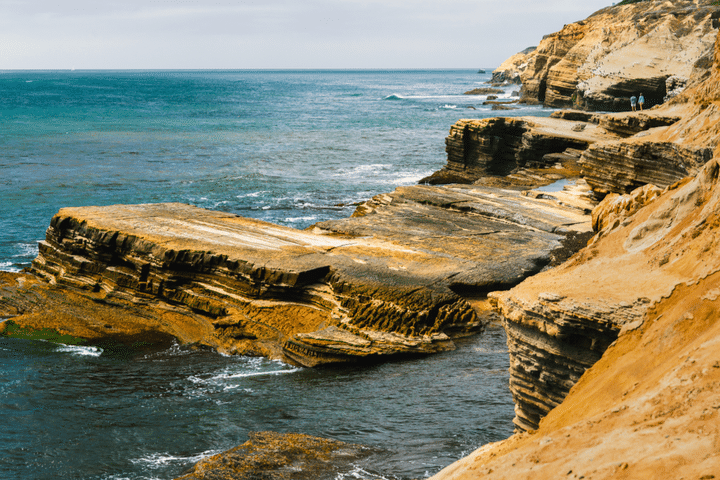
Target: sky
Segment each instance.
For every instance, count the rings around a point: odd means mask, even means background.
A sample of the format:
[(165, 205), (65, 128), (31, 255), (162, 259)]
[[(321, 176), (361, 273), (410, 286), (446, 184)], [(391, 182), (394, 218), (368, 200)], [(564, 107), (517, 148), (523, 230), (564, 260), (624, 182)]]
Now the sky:
[(196, 0), (0, 0), (0, 70), (25, 69), (309, 69), (378, 68), (494, 68), (516, 52), (538, 43), (544, 35), (557, 31), (565, 24), (584, 19), (592, 13), (613, 3), (606, 0), (268, 0), (260, 1)]

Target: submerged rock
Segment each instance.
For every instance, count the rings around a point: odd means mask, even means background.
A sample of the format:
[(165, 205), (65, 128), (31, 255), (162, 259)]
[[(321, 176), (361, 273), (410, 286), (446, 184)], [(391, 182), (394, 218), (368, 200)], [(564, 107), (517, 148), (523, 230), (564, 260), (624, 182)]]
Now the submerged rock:
[(341, 475), (353, 475), (353, 463), (372, 454), (372, 450), (363, 446), (301, 434), (266, 432), (250, 432), (248, 441), (237, 447), (200, 461), (187, 473), (175, 480), (336, 480)]

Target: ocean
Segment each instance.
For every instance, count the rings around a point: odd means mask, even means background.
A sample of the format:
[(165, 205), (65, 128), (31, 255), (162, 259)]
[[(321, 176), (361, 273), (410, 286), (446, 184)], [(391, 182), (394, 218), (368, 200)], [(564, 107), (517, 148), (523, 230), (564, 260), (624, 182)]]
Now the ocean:
[[(462, 94), (490, 79), (476, 70), (350, 71), (0, 71), (0, 270), (19, 271), (30, 264), (52, 216), (62, 207), (127, 203), (182, 202), (299, 228), (351, 215), (357, 203), (400, 186), (413, 184), (445, 165), (444, 138), (457, 119), (496, 116), (482, 97)], [(0, 479), (167, 479), (179, 475), (200, 458), (243, 444), (249, 431), (267, 430), (306, 433), (379, 448), (379, 452), (342, 478), (410, 479), (427, 477), (482, 444), (511, 435), (513, 407), (508, 387), (508, 362), (503, 329), (493, 326), (485, 334), (461, 341), (458, 350), (429, 357), (362, 367), (300, 369), (259, 358), (231, 357), (176, 346), (169, 350), (118, 358), (96, 349), (0, 338)], [(501, 115), (550, 115), (551, 110), (522, 105)], [(516, 87), (507, 87), (498, 99), (510, 99)]]

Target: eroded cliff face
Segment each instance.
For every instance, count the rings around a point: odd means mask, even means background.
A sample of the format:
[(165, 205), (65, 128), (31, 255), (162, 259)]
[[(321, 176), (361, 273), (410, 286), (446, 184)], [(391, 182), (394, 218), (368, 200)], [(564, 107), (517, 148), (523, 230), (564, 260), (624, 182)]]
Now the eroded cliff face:
[[(695, 175), (703, 164), (713, 157), (713, 152), (720, 143), (720, 72), (720, 36), (716, 36), (711, 65), (696, 71), (685, 91), (666, 104), (646, 112), (632, 112), (594, 116), (594, 121), (617, 134), (624, 130), (631, 135), (624, 139), (593, 144), (583, 154), (580, 161), (583, 176), (595, 191), (601, 194), (610, 193), (627, 193), (637, 187), (648, 183), (663, 188), (687, 176)], [(633, 133), (632, 125), (647, 127), (645, 131)]]
[[(593, 212), (593, 226), (597, 233), (589, 245), (561, 266), (530, 278), (509, 291), (491, 294), (503, 314), (511, 357), (511, 389), (516, 402), (516, 424), (521, 432), (505, 441), (487, 445), (436, 475), (433, 480), (544, 478), (658, 478), (720, 478), (720, 317), (720, 256), (716, 255), (720, 234), (720, 153), (717, 115), (720, 99), (720, 36), (716, 37), (714, 64), (691, 82), (690, 86), (663, 110), (679, 117), (672, 125), (653, 128), (618, 142), (630, 147), (648, 141), (694, 151), (714, 152), (713, 158), (700, 167), (692, 164), (693, 174), (662, 189), (648, 184), (623, 195), (609, 193)], [(644, 155), (624, 158), (631, 165)]]
[[(510, 384), (518, 404), (518, 426), (533, 430), (484, 447), (436, 475), (433, 480), (544, 478), (656, 478), (660, 471), (665, 478), (716, 478), (720, 471), (720, 323), (717, 313), (720, 306), (720, 257), (715, 254), (720, 238), (720, 164), (713, 159), (694, 177), (660, 193), (649, 187), (635, 191), (633, 196), (608, 197), (598, 209), (600, 232), (592, 244), (558, 269), (538, 274), (510, 291), (496, 295), (510, 335), (512, 375), (528, 385)], [(597, 363), (590, 367), (573, 387), (567, 381), (569, 396), (537, 424), (532, 419), (538, 408), (552, 402), (552, 394), (565, 384), (559, 380), (575, 375), (574, 367), (593, 353), (593, 346), (616, 338)], [(554, 383), (549, 395), (545, 393), (549, 379)]]
[(563, 119), (534, 117), (522, 117), (506, 118), (500, 117), (478, 120), (462, 119), (453, 125), (446, 140), (447, 164), (443, 169), (422, 180), (421, 183), (439, 184), (452, 183), (473, 183), (489, 176), (506, 176), (523, 168), (545, 168), (554, 166), (559, 160), (551, 154), (561, 154), (569, 150), (576, 152), (568, 155), (579, 157), (580, 152), (597, 142), (621, 138), (595, 123), (584, 121), (571, 122)]
[(529, 103), (539, 103), (553, 107), (575, 107), (589, 110), (620, 111), (630, 110), (630, 97), (643, 93), (646, 101), (645, 108), (662, 103), (666, 97), (675, 95), (687, 85), (695, 69), (704, 69), (711, 63), (712, 47), (717, 32), (720, 10), (713, 0), (686, 0), (674, 1), (652, 0), (632, 4), (608, 7), (581, 21), (566, 25), (559, 31), (543, 38), (536, 50), (530, 53), (513, 69), (513, 64), (503, 65), (504, 77), (522, 76), (521, 99)]

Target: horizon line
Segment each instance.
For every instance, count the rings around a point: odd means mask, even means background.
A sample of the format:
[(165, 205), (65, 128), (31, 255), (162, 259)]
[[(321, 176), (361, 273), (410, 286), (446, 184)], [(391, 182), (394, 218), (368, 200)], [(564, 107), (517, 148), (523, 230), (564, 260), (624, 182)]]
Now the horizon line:
[(266, 68), (0, 68), (0, 73), (9, 72), (78, 72), (101, 71), (418, 71), (437, 70), (435, 71), (450, 70), (481, 70), (492, 71), (498, 67), (338, 67), (328, 68), (320, 67), (316, 68), (310, 67), (292, 67), (288, 68), (274, 67), (268, 67)]

